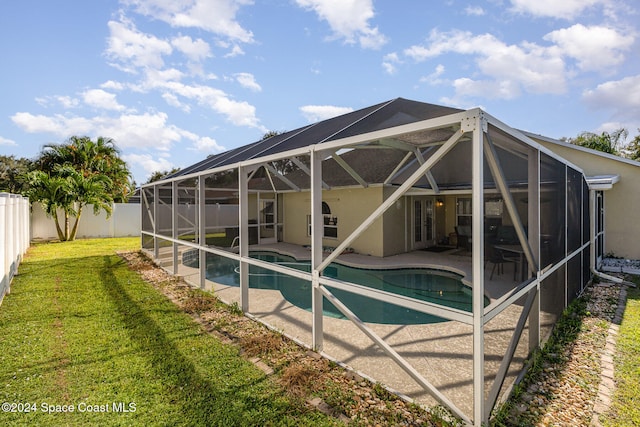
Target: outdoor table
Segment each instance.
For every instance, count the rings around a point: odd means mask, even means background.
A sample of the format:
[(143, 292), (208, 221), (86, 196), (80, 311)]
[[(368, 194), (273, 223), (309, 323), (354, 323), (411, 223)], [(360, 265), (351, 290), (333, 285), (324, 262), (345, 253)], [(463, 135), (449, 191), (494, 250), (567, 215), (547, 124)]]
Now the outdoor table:
[(519, 257), (520, 270), (521, 282), (525, 281), (526, 275), (525, 269), (526, 265), (524, 251), (521, 245), (517, 244), (498, 244), (493, 247), (504, 252), (508, 252), (510, 253), (517, 254)]

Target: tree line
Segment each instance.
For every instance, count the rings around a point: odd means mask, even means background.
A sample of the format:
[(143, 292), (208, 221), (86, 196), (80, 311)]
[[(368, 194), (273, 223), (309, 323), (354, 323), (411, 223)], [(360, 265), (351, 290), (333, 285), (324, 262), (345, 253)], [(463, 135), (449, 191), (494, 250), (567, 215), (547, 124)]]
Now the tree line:
[(640, 134), (636, 135), (627, 145), (626, 140), (629, 134), (627, 128), (620, 128), (611, 132), (603, 132), (599, 134), (591, 132), (583, 132), (574, 138), (561, 138), (563, 141), (588, 148), (638, 161), (640, 161)]

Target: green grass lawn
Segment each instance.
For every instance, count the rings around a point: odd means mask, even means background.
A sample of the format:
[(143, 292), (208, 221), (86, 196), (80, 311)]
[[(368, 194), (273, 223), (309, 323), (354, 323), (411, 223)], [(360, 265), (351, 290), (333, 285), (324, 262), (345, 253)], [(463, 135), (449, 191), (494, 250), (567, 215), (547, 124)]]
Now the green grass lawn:
[(189, 317), (127, 267), (114, 251), (138, 249), (139, 237), (40, 244), (31, 247), (14, 280), (11, 294), (6, 296), (0, 310), (0, 401), (16, 404), (0, 412), (0, 425), (78, 426), (95, 425), (159, 426), (334, 425), (334, 420), (316, 411), (311, 411), (285, 393), (259, 369), (238, 355), (237, 347), (223, 344), (216, 338), (207, 334)]
[[(622, 323), (619, 330), (616, 346), (615, 369), (615, 377), (617, 385), (612, 404), (612, 413), (605, 417), (603, 425), (612, 427), (625, 426), (640, 426), (640, 314), (640, 288), (630, 288), (628, 291), (627, 302)], [(631, 278), (636, 285), (640, 287), (640, 276), (635, 276)]]

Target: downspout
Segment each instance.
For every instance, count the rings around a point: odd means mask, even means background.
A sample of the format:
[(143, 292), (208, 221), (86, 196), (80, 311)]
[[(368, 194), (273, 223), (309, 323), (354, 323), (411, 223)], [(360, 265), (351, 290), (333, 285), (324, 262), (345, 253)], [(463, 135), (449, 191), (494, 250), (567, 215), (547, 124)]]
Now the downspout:
[(633, 283), (625, 280), (621, 278), (616, 277), (599, 271), (594, 268), (590, 269), (594, 275), (604, 280), (610, 281), (617, 284), (622, 284), (631, 287), (636, 288), (636, 285)]

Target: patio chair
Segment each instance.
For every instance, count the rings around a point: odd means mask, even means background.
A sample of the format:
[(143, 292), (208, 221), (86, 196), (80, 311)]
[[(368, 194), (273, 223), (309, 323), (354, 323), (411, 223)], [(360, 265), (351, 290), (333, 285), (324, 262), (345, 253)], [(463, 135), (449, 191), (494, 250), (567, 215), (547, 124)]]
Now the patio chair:
[(510, 263), (514, 265), (514, 281), (516, 280), (518, 267), (518, 263), (517, 259), (505, 257), (503, 252), (492, 245), (485, 245), (485, 269), (488, 263), (492, 263), (493, 265), (492, 270), (490, 276), (491, 281), (497, 268), (499, 275), (504, 273), (504, 264)]

